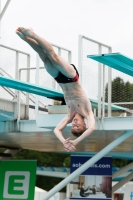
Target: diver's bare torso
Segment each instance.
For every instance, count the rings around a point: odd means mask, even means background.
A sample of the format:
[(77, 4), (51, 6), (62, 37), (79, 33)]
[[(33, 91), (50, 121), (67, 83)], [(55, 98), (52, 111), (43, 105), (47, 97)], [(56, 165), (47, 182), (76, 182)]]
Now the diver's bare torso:
[(68, 115), (70, 120), (72, 120), (76, 113), (78, 113), (84, 117), (85, 118), (87, 118), (89, 115), (90, 110), (91, 112), (91, 105), (89, 100), (85, 92), (81, 86), (78, 80), (77, 82), (67, 83), (63, 84), (59, 83), (64, 93), (64, 97), (67, 105), (68, 105)]

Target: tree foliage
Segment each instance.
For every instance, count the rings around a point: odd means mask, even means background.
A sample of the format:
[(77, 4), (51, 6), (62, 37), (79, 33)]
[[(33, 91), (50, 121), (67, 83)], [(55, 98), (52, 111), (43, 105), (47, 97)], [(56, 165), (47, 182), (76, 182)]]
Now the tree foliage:
[[(112, 103), (119, 102), (133, 102), (133, 84), (129, 82), (130, 81), (124, 82), (123, 78), (117, 77), (112, 81)], [(108, 102), (108, 84), (106, 84), (105, 93), (105, 101)], [(132, 104), (127, 105), (129, 104), (124, 104), (121, 106), (131, 109), (133, 109), (133, 104), (131, 105)]]
[[(112, 81), (112, 103), (117, 102), (133, 102), (133, 84), (129, 82), (130, 81), (124, 82), (123, 78), (117, 77)], [(130, 163), (132, 161), (120, 159), (113, 159), (113, 161), (112, 166), (115, 167), (122, 167)], [(105, 90), (105, 101), (108, 102), (108, 85), (107, 83)], [(130, 105), (124, 104), (121, 106), (131, 109), (133, 109), (133, 105), (129, 104)]]
[(120, 168), (127, 165), (132, 162), (131, 160), (119, 159), (113, 159), (112, 163), (112, 167), (119, 167)]

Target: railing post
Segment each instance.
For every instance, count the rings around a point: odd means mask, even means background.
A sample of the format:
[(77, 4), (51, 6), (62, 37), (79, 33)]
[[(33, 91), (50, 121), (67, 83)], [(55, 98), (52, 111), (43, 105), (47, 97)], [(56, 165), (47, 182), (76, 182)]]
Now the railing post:
[(72, 52), (69, 51), (68, 54), (68, 61), (71, 65), (72, 59)]
[(82, 50), (83, 52), (82, 45), (82, 35), (79, 35), (78, 40), (78, 66), (79, 76), (79, 80), (82, 85), (82, 67), (83, 69), (82, 62)]
[[(39, 56), (40, 55), (36, 54), (36, 84), (39, 84)], [(37, 118), (38, 114), (39, 100), (39, 96), (37, 95), (36, 95), (35, 108), (35, 115)]]
[(103, 90), (102, 103), (102, 116), (104, 119), (105, 115), (105, 65), (103, 65)]
[[(98, 63), (98, 117), (101, 118), (101, 88), (102, 74), (102, 67), (101, 63)], [(99, 44), (98, 49), (98, 53), (101, 54), (101, 49), (102, 51), (101, 44)]]
[[(110, 67), (108, 67), (108, 117), (111, 117), (111, 109), (112, 95), (112, 68)], [(111, 53), (112, 51), (111, 47), (110, 49), (109, 47), (108, 53)]]
[[(15, 79), (20, 79), (19, 74), (19, 53), (20, 52), (16, 51), (16, 57), (15, 70)], [(15, 96), (16, 96), (18, 100), (17, 105), (17, 118), (19, 121), (20, 117), (20, 91), (16, 90), (15, 91)]]
[[(61, 56), (61, 48), (59, 46), (58, 51), (58, 55)], [(59, 85), (59, 84), (56, 83), (57, 90), (60, 90), (61, 89)]]
[(19, 68), (18, 64), (19, 66), (19, 53), (20, 52), (16, 51), (16, 57), (15, 70), (15, 79), (18, 79), (19, 75), (18, 74)]
[[(20, 119), (20, 111), (21, 107), (20, 96), (20, 90), (18, 90), (18, 96), (17, 100), (18, 98), (17, 107), (18, 117), (17, 118), (19, 122)], [(19, 80), (21, 80), (21, 70), (19, 70)]]
[[(26, 81), (29, 82), (30, 82), (30, 69), (29, 71), (30, 65), (30, 55), (27, 55), (27, 77)], [(26, 93), (26, 118), (28, 121), (29, 117), (29, 93)]]

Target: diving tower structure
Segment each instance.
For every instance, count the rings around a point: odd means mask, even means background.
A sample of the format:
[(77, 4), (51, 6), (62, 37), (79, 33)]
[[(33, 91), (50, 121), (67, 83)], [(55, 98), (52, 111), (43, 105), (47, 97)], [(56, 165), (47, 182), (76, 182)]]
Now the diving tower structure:
[[(48, 147), (53, 145), (52, 141), (56, 140), (55, 136), (53, 134), (53, 129), (57, 124), (67, 113), (57, 114), (59, 113), (49, 114), (45, 113), (44, 115), (37, 114), (36, 120), (20, 120), (16, 122), (19, 124), (19, 130), (17, 130), (17, 126), (14, 120), (9, 121), (5, 120), (0, 122), (2, 127), (4, 128), (2, 132), (8, 132), (9, 136), (8, 125), (10, 128), (10, 138), (15, 138), (10, 140), (10, 145), (19, 147), (32, 149), (32, 147), (38, 150), (43, 151), (47, 151)], [(125, 113), (128, 109), (124, 107), (112, 104), (111, 105), (111, 111), (115, 112), (119, 111), (121, 116), (119, 117), (108, 117), (100, 116), (102, 117), (97, 116), (95, 117), (96, 121), (96, 129), (94, 133), (90, 136), (88, 140), (79, 144), (79, 148), (81, 152), (88, 152), (90, 148), (94, 150), (89, 154), (94, 155), (98, 151), (99, 151), (108, 143), (109, 143), (124, 132), (126, 130), (132, 130), (132, 116), (122, 117), (121, 112)], [(62, 91), (25, 82), (16, 79), (8, 78), (0, 75), (0, 84), (3, 86), (13, 88), (17, 90), (21, 89), (24, 91), (40, 95), (57, 100), (63, 100), (63, 95)], [(122, 157), (126, 158), (125, 151), (121, 156), (121, 149), (124, 149), (124, 144), (116, 148), (117, 152), (117, 155), (115, 155), (115, 151), (109, 153), (115, 157)], [(91, 98), (90, 100), (93, 108), (98, 110), (99, 105), (99, 101)], [(127, 146), (128, 156), (132, 160), (132, 150), (130, 154), (132, 140), (130, 140)], [(66, 137), (70, 137), (71, 135), (69, 131), (71, 128), (71, 124), (65, 129), (64, 133)], [(15, 139), (16, 132), (24, 133), (25, 137), (27, 138), (26, 143), (21, 138), (21, 134)], [(57, 149), (50, 150), (52, 151), (62, 151), (61, 145), (57, 140)], [(105, 111), (108, 110), (109, 103), (104, 102), (104, 107)], [(45, 142), (45, 136), (42, 140), (44, 131), (46, 135), (46, 138), (49, 137), (48, 142)], [(33, 136), (34, 140), (32, 140), (33, 144), (31, 144), (30, 139), (28, 141), (28, 136)], [(3, 145), (8, 146), (9, 140), (4, 140)], [(98, 144), (98, 141), (102, 138), (107, 138), (103, 140), (101, 144)], [(39, 144), (36, 141), (38, 137), (40, 141)], [(100, 105), (102, 108), (102, 101)], [(16, 78), (19, 78), (18, 74)], [(130, 115), (132, 112), (130, 109)], [(3, 137), (5, 138), (6, 133)], [(62, 106), (56, 107), (58, 108)], [(1, 136), (2, 138), (2, 133)]]
[[(96, 149), (99, 151), (102, 149), (102, 145), (96, 145), (98, 146), (94, 148), (94, 143), (96, 143), (97, 144), (101, 137), (102, 134), (103, 139), (107, 133), (108, 135), (106, 140), (110, 143), (113, 138), (114, 137), (118, 136), (125, 132), (125, 130), (132, 130), (133, 128), (132, 117), (128, 116), (130, 117), (114, 117), (108, 118), (110, 117), (101, 118), (95, 117), (96, 123), (96, 125), (94, 133), (92, 134), (92, 138), (93, 142), (91, 141), (91, 136), (89, 137), (90, 148)], [(53, 140), (52, 136), (54, 139), (53, 130), (63, 117), (65, 117), (67, 113), (62, 114), (58, 113), (59, 108), (61, 108), (61, 110), (65, 108), (65, 112), (67, 111), (66, 106), (56, 105), (58, 106), (49, 106), (49, 111), (51, 108), (52, 112), (56, 112), (56, 114), (47, 114), (41, 115), (37, 114), (36, 119), (36, 121), (24, 120), (20, 120), (19, 123), (20, 132), (27, 134), (26, 133), (30, 136), (30, 132), (32, 132), (32, 135), (35, 129), (38, 133), (39, 136), (39, 132), (42, 132), (46, 130), (46, 135), (49, 134), (49, 138), (51, 142)], [(60, 91), (53, 89), (51, 89), (28, 83), (1, 76), (0, 77), (0, 85), (27, 92), (40, 95), (45, 97), (54, 99), (63, 100), (63, 93)], [(71, 127), (71, 124), (70, 124), (65, 128), (64, 133), (67, 137), (71, 137), (70, 131)], [(120, 106), (112, 105), (111, 108), (113, 110), (126, 111), (126, 109)], [(87, 140), (83, 146), (84, 141), (80, 143), (82, 144), (79, 144), (81, 151), (87, 151), (87, 149), (86, 145), (88, 142)], [(44, 151), (45, 149), (41, 147), (41, 143), (39, 143), (40, 148), (34, 142), (34, 148), (38, 148), (36, 149)], [(99, 103), (91, 99), (92, 104), (92, 106), (93, 104), (95, 109)], [(42, 139), (42, 143), (47, 149), (50, 144), (44, 145), (46, 143)], [(23, 149), (24, 148), (29, 148), (22, 144), (21, 144)], [(19, 137), (18, 140), (23, 141)], [(95, 137), (95, 141), (93, 137), (93, 135)], [(59, 147), (60, 149), (60, 145), (56, 145)], [(15, 122), (11, 122), (9, 123), (13, 123)], [(103, 145), (105, 145), (104, 141)], [(30, 126), (30, 131), (29, 129)], [(113, 126), (113, 131), (112, 129)]]
[[(67, 110), (65, 105), (53, 105), (47, 106), (48, 112), (40, 113), (39, 108), (41, 100), (39, 96), (43, 96), (48, 99), (52, 99), (52, 101), (63, 101), (63, 92), (54, 84), (55, 88), (46, 87), (39, 82), (40, 78), (39, 68), (45, 72), (45, 67), (41, 68), (39, 65), (37, 56), (36, 84), (30, 83), (29, 75), (33, 68), (30, 69), (30, 61), (28, 60), (27, 69), (25, 66), (25, 72), (27, 72), (27, 81), (20, 80), (20, 69), (17, 64), (16, 76), (15, 78), (0, 76), (0, 85), (3, 87), (15, 89), (18, 102), (17, 105), (17, 116), (12, 120), (0, 120), (0, 146), (9, 148), (10, 147), (20, 149), (27, 149), (50, 152), (64, 152), (62, 145), (53, 133), (53, 130), (60, 120), (67, 115)], [(86, 60), (85, 63), (80, 65), (87, 70), (92, 69), (92, 74), (98, 75), (98, 88), (96, 94), (98, 93), (98, 99), (94, 98), (95, 94), (90, 98), (95, 117), (96, 123), (95, 131), (84, 141), (77, 145), (77, 150), (72, 154), (81, 154), (93, 156), (91, 160), (80, 169), (71, 176), (66, 178), (63, 183), (56, 187), (43, 199), (47, 199), (54, 193), (70, 181), (80, 173), (90, 166), (99, 159), (104, 156), (107, 155), (117, 158), (124, 158), (133, 160), (133, 110), (122, 105), (112, 103), (111, 100), (111, 66), (107, 67), (101, 65), (102, 62), (96, 66), (97, 70), (96, 72), (92, 61), (90, 66)], [(30, 120), (30, 119), (21, 120), (20, 117), (21, 98), (20, 93), (21, 90), (27, 94), (26, 99), (26, 107), (28, 112), (30, 103), (27, 100), (31, 94), (36, 94), (35, 119)], [(97, 42), (98, 46), (98, 53), (103, 57), (102, 46), (106, 47), (110, 51), (107, 55), (111, 56), (111, 49), (112, 48)], [(74, 139), (70, 132), (71, 124), (69, 124), (63, 132), (64, 137)], [(126, 68), (127, 64), (127, 57), (117, 53), (117, 57), (121, 56), (125, 58), (122, 62)], [(105, 89), (108, 84), (108, 101), (105, 101)], [(18, 54), (22, 53), (24, 52), (15, 51), (17, 56), (16, 62), (18, 65)], [(82, 39), (88, 39), (85, 37), (80, 35), (79, 40), (79, 45)], [(88, 53), (85, 52), (85, 58), (82, 59), (93, 60), (88, 58), (87, 57)], [(129, 69), (132, 73), (132, 64), (127, 70), (129, 76)], [(106, 79), (106, 68), (108, 71), (108, 83)], [(83, 71), (80, 80), (82, 84), (83, 74), (87, 71)], [(68, 60), (71, 61), (70, 56), (70, 51), (68, 51)], [(81, 55), (83, 55), (83, 48), (80, 48)], [(28, 55), (27, 59), (29, 59), (29, 53), (24, 55)], [(61, 49), (59, 46), (59, 52), (60, 54)], [(92, 39), (91, 42), (95, 43)], [(97, 80), (93, 77), (94, 81)], [(131, 63), (132, 63), (132, 59), (130, 59)], [(47, 80), (50, 80), (49, 76)], [(121, 63), (120, 61), (117, 66)]]

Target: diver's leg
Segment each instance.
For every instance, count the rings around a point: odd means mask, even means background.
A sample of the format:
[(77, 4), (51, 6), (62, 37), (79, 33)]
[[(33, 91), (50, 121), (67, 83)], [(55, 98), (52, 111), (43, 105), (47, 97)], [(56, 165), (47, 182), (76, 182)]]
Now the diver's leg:
[(48, 57), (46, 53), (38, 43), (33, 39), (29, 37), (24, 35), (19, 28), (16, 31), (17, 35), (23, 40), (29, 44), (39, 55), (41, 59), (44, 63), (45, 67), (47, 71), (52, 77), (56, 78), (58, 75), (59, 71), (52, 63)]
[(35, 40), (41, 47), (46, 53), (48, 57), (52, 63), (61, 73), (70, 78), (72, 78), (76, 76), (76, 72), (72, 65), (71, 66), (68, 62), (58, 55), (56, 53), (53, 48), (51, 44), (41, 37), (39, 36), (35, 33), (34, 33), (32, 29), (28, 28), (19, 27), (19, 28), (24, 35), (29, 37)]

